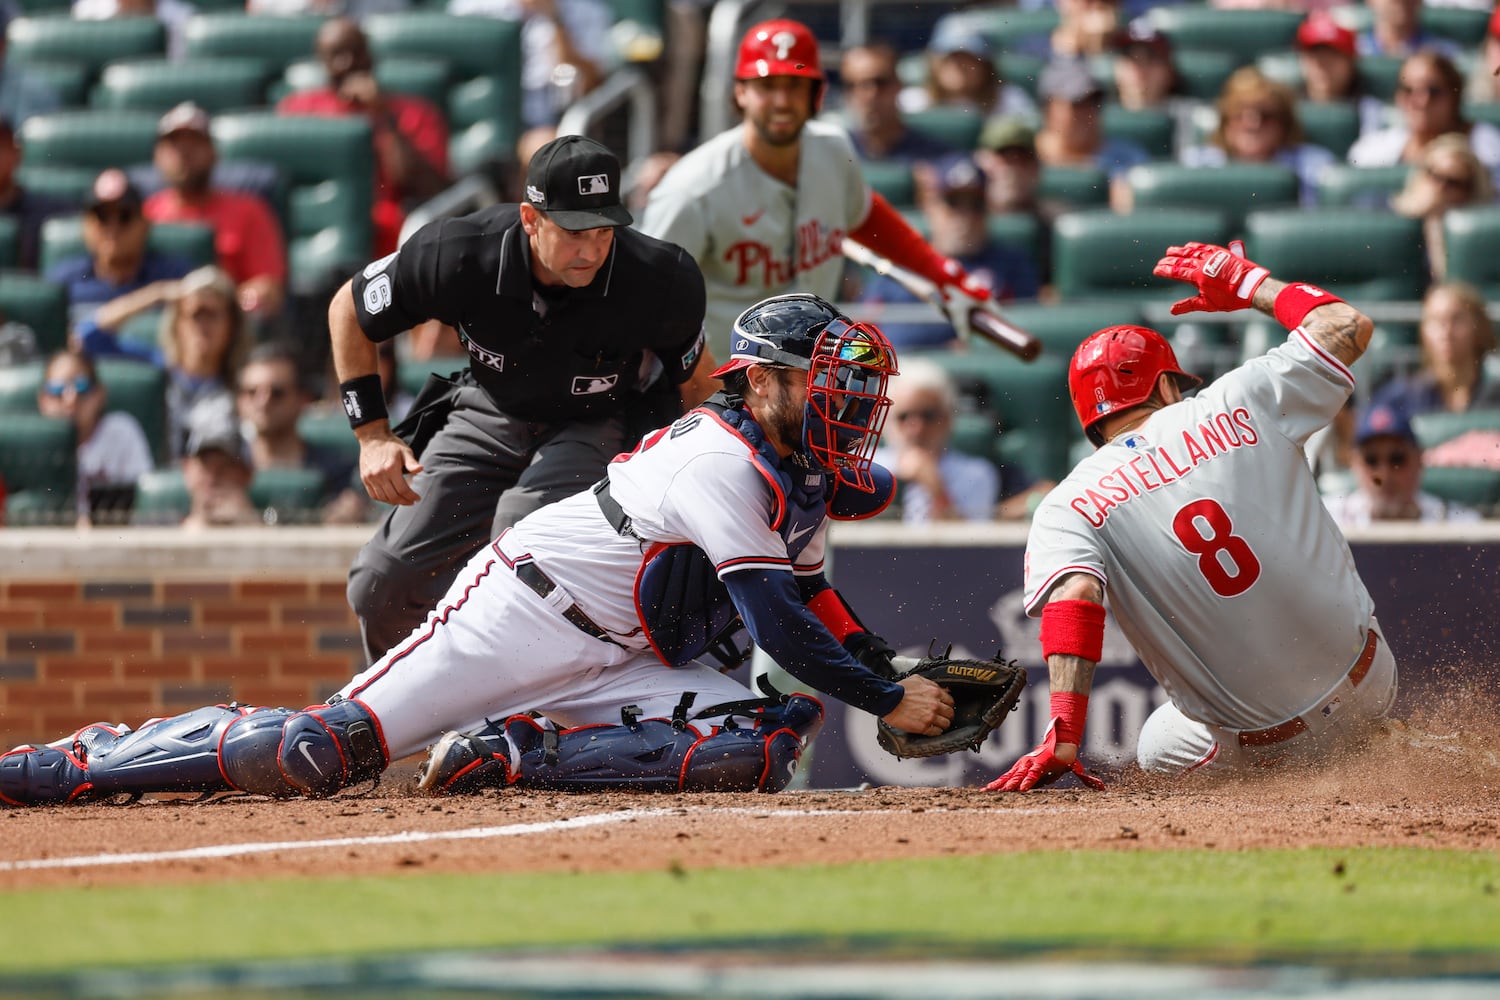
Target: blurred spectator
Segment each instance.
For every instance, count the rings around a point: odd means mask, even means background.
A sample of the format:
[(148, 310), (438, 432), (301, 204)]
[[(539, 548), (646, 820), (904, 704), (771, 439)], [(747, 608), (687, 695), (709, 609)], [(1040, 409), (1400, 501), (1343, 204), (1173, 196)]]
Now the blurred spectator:
[(930, 106), (954, 106), (971, 108), (988, 117), (1018, 117), (1031, 122), (1037, 121), (1038, 110), (1035, 102), (1022, 87), (1004, 82), (993, 50), (987, 39), (959, 14), (939, 19), (928, 46), (928, 77), (927, 94)]
[(11, 6), (0, 6), (0, 117), (18, 129), (30, 117), (55, 111), (63, 105), (61, 99), (54, 88), (23, 67), (5, 58), (6, 44), (6, 29), (16, 13)]
[(263, 516), (251, 500), (249, 490), (253, 472), (246, 443), (232, 422), (220, 420), (206, 423), (194, 432), (187, 444), (182, 464), (183, 477), (190, 497), (190, 510), (181, 523), (183, 527), (194, 530), (215, 527), (264, 525)]
[(527, 201), (525, 189), (525, 165), (529, 164), (534, 154), (545, 145), (557, 138), (557, 128), (549, 124), (529, 127), (523, 130), (517, 140), (515, 155), (517, 164), (521, 165), (522, 169), (516, 172), (513, 178), (513, 201), (522, 202)]
[(1470, 102), (1483, 104), (1500, 101), (1500, 6), (1497, 6), (1490, 20), (1488, 29), (1479, 52), (1475, 58), (1465, 91), (1465, 98)]
[(1406, 414), (1398, 408), (1382, 404), (1369, 407), (1360, 417), (1354, 440), (1351, 465), (1355, 480), (1355, 489), (1350, 493), (1323, 497), (1325, 506), (1341, 527), (1362, 526), (1381, 521), (1468, 522), (1480, 520), (1480, 514), (1475, 510), (1447, 502), (1420, 489), (1424, 463), (1421, 449)]
[(285, 301), (286, 251), (280, 227), (268, 204), (251, 194), (217, 188), (211, 183), (217, 155), (209, 130), (209, 116), (203, 109), (188, 101), (170, 110), (160, 120), (153, 162), (168, 186), (145, 200), (144, 213), (151, 222), (207, 224), (214, 229), (217, 264), (236, 281), (242, 310), (267, 319), (278, 315)]
[(1433, 139), (1425, 148), (1420, 169), (1412, 171), (1402, 191), (1392, 198), (1391, 207), (1401, 215), (1422, 220), (1431, 279), (1442, 282), (1447, 270), (1447, 257), (1444, 236), (1443, 219), (1450, 210), (1466, 206), (1492, 203), (1495, 199), (1495, 189), (1489, 172), (1474, 154), (1467, 139), (1460, 134), (1450, 133)]
[(926, 358), (910, 357), (901, 361), (901, 373), (891, 380), (891, 413), (874, 460), (894, 472), (901, 487), (901, 516), (904, 523), (924, 523), (941, 520), (986, 521), (996, 517), (1013, 518), (1026, 516), (1029, 497), (1045, 492), (1051, 484), (1035, 483), (1021, 471), (998, 466), (984, 458), (952, 450), (949, 446), (957, 410), (957, 394), (953, 383), (941, 366)]
[(1475, 154), (1496, 179), (1500, 182), (1500, 129), (1485, 122), (1470, 123), (1463, 115), (1461, 109), (1463, 76), (1450, 59), (1433, 52), (1420, 52), (1404, 60), (1399, 73), (1395, 101), (1403, 123), (1362, 136), (1349, 150), (1348, 161), (1355, 166), (1390, 166), (1402, 163), (1420, 163), (1427, 144), (1440, 135), (1456, 132), (1467, 136)]
[(615, 20), (614, 8), (597, 0), (449, 0), (447, 9), (450, 14), (486, 16), (521, 23), (522, 62), (521, 67), (521, 114), (524, 125), (556, 124), (566, 107), (593, 89), (606, 77), (614, 58), (609, 35)]
[(360, 115), (370, 118), (375, 160), (375, 196), (372, 208), (376, 256), (395, 252), (407, 208), (440, 192), (448, 182), (448, 127), (441, 112), (429, 102), (418, 97), (385, 93), (376, 82), (367, 37), (355, 21), (341, 17), (325, 22), (318, 31), (314, 50), (326, 73), (327, 86), (289, 94), (276, 106), (280, 114), (338, 117)]
[(129, 413), (118, 411), (105, 412), (107, 393), (93, 360), (80, 350), (63, 350), (49, 357), (37, 398), (38, 410), (43, 416), (71, 421), (76, 431), (77, 486), (75, 495), (78, 523), (125, 523), (134, 500), (134, 483), (139, 476), (155, 468), (149, 443), (140, 423)]
[(954, 151), (949, 146), (907, 126), (899, 104), (901, 83), (897, 74), (898, 52), (888, 43), (877, 42), (845, 49), (840, 66), (840, 89), (845, 123), (856, 151), (863, 160), (909, 160), (934, 159)]
[(651, 192), (670, 168), (681, 158), (681, 154), (671, 151), (657, 151), (635, 162), (628, 169), (628, 177), (621, 180), (625, 190), (625, 207), (638, 217), (644, 212)]
[(1110, 178), (1112, 204), (1120, 210), (1128, 206), (1130, 195), (1123, 176), (1130, 167), (1149, 161), (1150, 157), (1139, 145), (1126, 140), (1106, 137), (1102, 130), (1101, 119), (1105, 90), (1082, 61), (1063, 57), (1048, 63), (1039, 79), (1039, 93), (1043, 100), (1043, 127), (1036, 137), (1036, 149), (1043, 168), (1093, 166), (1103, 169)]
[(71, 10), (73, 18), (81, 20), (104, 20), (119, 17), (151, 17), (160, 21), (166, 34), (168, 56), (175, 59), (182, 56), (185, 50), (185, 30), (187, 23), (197, 12), (194, 6), (181, 0), (74, 0)]
[[(931, 164), (920, 162), (914, 165), (919, 205), (926, 223), (929, 244), (941, 255), (958, 260), (974, 281), (990, 289), (995, 299), (1000, 302), (1035, 298), (1040, 288), (1035, 264), (1026, 254), (989, 238), (986, 226), (985, 175), (976, 162), (966, 154), (953, 154)], [(953, 345), (957, 335), (951, 324), (935, 315), (933, 323), (881, 323), (881, 329), (899, 350)], [(920, 301), (890, 276), (877, 275), (867, 287), (861, 300), (870, 303), (908, 303)]]
[(1055, 0), (1060, 22), (1050, 38), (1050, 52), (1056, 56), (1087, 57), (1101, 55), (1111, 51), (1114, 39), (1122, 25), (1122, 12), (1118, 0)]
[(1032, 216), (1037, 223), (1036, 261), (1042, 286), (1050, 284), (1052, 223), (1066, 209), (1066, 205), (1040, 197), (1041, 164), (1036, 151), (1034, 131), (1019, 121), (1002, 119), (989, 122), (981, 132), (975, 157), (986, 177), (986, 198), (988, 211), (992, 214), (1018, 213)]
[(313, 14), (328, 16), (347, 16), (361, 21), (369, 15), (406, 11), (412, 6), (411, 0), (247, 0), (246, 12), (253, 15), (287, 16)]
[(49, 195), (25, 189), (18, 183), (16, 172), (22, 162), (23, 152), (11, 123), (0, 118), (0, 214), (16, 217), (18, 225), (17, 248), (17, 265), (22, 270), (35, 271), (38, 265), (41, 226), (51, 216), (71, 213), (73, 208), (62, 201)]
[(67, 288), (69, 303), (69, 318), (75, 334), (93, 354), (101, 351), (90, 340), (100, 330), (114, 330), (129, 316), (160, 305), (176, 282), (190, 270), (188, 262), (148, 249), (150, 223), (144, 216), (141, 196), (122, 170), (111, 168), (100, 173), (90, 191), (83, 218), (83, 235), (87, 253), (57, 262), (48, 271), (45, 278)]
[(391, 427), (398, 426), (410, 411), (414, 401), (414, 396), (401, 386), (400, 365), (394, 340), (385, 340), (378, 344), (378, 362), (383, 394)]
[(1412, 416), (1434, 411), (1463, 412), (1474, 409), (1500, 407), (1500, 380), (1488, 374), (1484, 358), (1496, 348), (1495, 330), (1487, 311), (1485, 298), (1473, 287), (1463, 282), (1446, 282), (1432, 287), (1423, 300), (1419, 332), (1422, 361), (1421, 370), (1411, 375), (1394, 379), (1375, 391), (1371, 403), (1386, 405)]
[(1350, 492), (1354, 486), (1354, 478), (1351, 466), (1352, 462), (1353, 439), (1356, 423), (1356, 405), (1352, 395), (1329, 424), (1312, 434), (1304, 446), (1304, 450), (1321, 494), (1326, 496)]
[[(309, 444), (299, 433), (298, 423), (311, 399), (298, 377), (299, 354), (290, 344), (266, 343), (253, 349), (239, 373), (237, 384), (237, 411), (242, 425), (247, 431), (252, 467), (256, 470), (275, 468), (314, 469), (321, 475), (323, 483), (320, 504), (332, 501), (351, 489), (357, 458)], [(358, 521), (364, 505), (360, 496), (359, 512), (343, 511), (345, 521)]]
[(1208, 143), (1183, 149), (1180, 159), (1187, 166), (1217, 166), (1237, 162), (1275, 163), (1292, 169), (1299, 178), (1302, 203), (1308, 204), (1316, 202), (1318, 176), (1325, 167), (1337, 161), (1337, 157), (1326, 148), (1303, 142), (1303, 134), (1296, 112), (1296, 98), (1290, 87), (1270, 79), (1254, 67), (1244, 67), (1231, 74), (1217, 100), (1218, 123)]
[(1145, 18), (1137, 18), (1116, 34), (1112, 42), (1116, 56), (1112, 64), (1113, 81), (1120, 106), (1130, 110), (1142, 110), (1165, 107), (1170, 100), (1182, 92), (1182, 83), (1174, 64), (1171, 41)]
[(1460, 56), (1461, 48), (1455, 41), (1427, 32), (1421, 25), (1422, 0), (1365, 0), (1372, 16), (1370, 28), (1358, 37), (1359, 52), (1363, 55), (1408, 56), (1424, 49), (1441, 53), (1451, 59)]
[(1319, 103), (1355, 102), (1358, 109), (1361, 134), (1377, 130), (1385, 123), (1386, 105), (1380, 98), (1365, 92), (1358, 70), (1357, 44), (1354, 32), (1340, 24), (1325, 11), (1314, 11), (1300, 24), (1296, 38), (1299, 64), (1304, 94), (1307, 100)]

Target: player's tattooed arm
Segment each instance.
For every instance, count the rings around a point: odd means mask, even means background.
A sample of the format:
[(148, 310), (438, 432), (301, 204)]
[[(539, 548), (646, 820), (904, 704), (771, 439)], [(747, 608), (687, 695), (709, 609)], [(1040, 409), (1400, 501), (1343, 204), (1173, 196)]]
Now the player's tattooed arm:
[[(1373, 321), (1353, 306), (1340, 300), (1313, 308), (1303, 319), (1300, 327), (1312, 340), (1335, 356), (1344, 365), (1351, 365), (1363, 354), (1369, 343), (1373, 330)], [(1289, 284), (1268, 276), (1255, 291), (1253, 306), (1266, 315), (1275, 316), (1275, 303), (1278, 295)]]
[[(1068, 692), (1088, 695), (1092, 687), (1096, 664), (1091, 661), (1077, 655), (1054, 653), (1047, 657), (1050, 690), (1054, 693)], [(1072, 573), (1063, 577), (1054, 588), (1048, 601), (1083, 600), (1098, 604), (1103, 604), (1103, 586), (1097, 577), (1086, 573)]]

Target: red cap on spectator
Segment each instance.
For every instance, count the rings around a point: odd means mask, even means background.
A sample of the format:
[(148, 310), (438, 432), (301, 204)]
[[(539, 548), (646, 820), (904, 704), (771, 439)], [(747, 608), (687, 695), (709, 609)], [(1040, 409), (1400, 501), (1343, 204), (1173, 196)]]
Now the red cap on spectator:
[(1356, 53), (1356, 37), (1353, 31), (1341, 25), (1325, 12), (1316, 10), (1306, 18), (1299, 27), (1297, 34), (1298, 48), (1307, 49), (1319, 46), (1329, 46), (1352, 58)]
[(1500, 38), (1500, 6), (1497, 6), (1490, 21), (1489, 28), (1489, 33), (1495, 37)]

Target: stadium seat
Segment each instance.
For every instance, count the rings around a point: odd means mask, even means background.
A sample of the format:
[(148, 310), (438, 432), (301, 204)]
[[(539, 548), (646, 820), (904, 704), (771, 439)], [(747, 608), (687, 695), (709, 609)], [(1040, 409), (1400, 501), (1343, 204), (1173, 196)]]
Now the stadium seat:
[(915, 185), (910, 162), (905, 160), (876, 161), (868, 160), (861, 163), (863, 176), (872, 189), (883, 196), (895, 207), (910, 207), (916, 203)]
[(1350, 147), (1359, 136), (1360, 130), (1359, 110), (1354, 104), (1334, 102), (1319, 102), (1299, 100), (1295, 112), (1304, 132), (1304, 141), (1330, 150), (1341, 160), (1346, 157)]
[(1174, 49), (1195, 49), (1219, 51), (1230, 55), (1238, 66), (1250, 63), (1262, 54), (1291, 48), (1304, 14), (1295, 11), (1274, 9), (1227, 9), (1204, 5), (1189, 5), (1154, 7), (1147, 15), (1156, 28), (1172, 40)]
[(55, 92), (61, 108), (80, 107), (86, 104), (95, 73), (94, 67), (81, 63), (48, 60), (25, 63), (25, 71), (28, 76), (40, 82)]
[(1040, 247), (1042, 222), (1035, 216), (1025, 213), (1002, 213), (987, 215), (986, 227), (989, 238), (1012, 248), (1022, 251), (1034, 260), (1037, 259)]
[(906, 123), (912, 129), (958, 150), (965, 151), (975, 149), (985, 120), (979, 112), (971, 108), (945, 105), (940, 105), (909, 113), (905, 117)]
[(221, 57), (173, 60), (159, 59), (114, 63), (106, 67), (92, 94), (91, 103), (96, 108), (141, 110), (160, 113), (190, 99), (212, 114), (264, 105), (268, 71), (259, 59)]
[(290, 281), (297, 291), (316, 290), (332, 271), (351, 271), (369, 261), (372, 238), (370, 210), (374, 184), (370, 126), (365, 119), (282, 116), (267, 111), (217, 116), (210, 125), (221, 158), (268, 162), (279, 168), (290, 186), (288, 239)]
[(1418, 414), (1412, 417), (1412, 428), (1420, 445), (1425, 449), (1441, 444), (1469, 431), (1478, 430), (1500, 432), (1500, 409), (1481, 408), (1460, 412), (1436, 411)]
[(1139, 302), (1172, 301), (1180, 297), (1181, 284), (1152, 276), (1152, 269), (1169, 246), (1190, 241), (1225, 243), (1231, 233), (1223, 213), (1206, 209), (1161, 207), (1149, 213), (1121, 215), (1102, 209), (1061, 214), (1054, 223), (1053, 256), (1054, 285), (1062, 300), (1112, 299)]
[(44, 377), (46, 359), (40, 358), (35, 360), (7, 365), (0, 365), (0, 414), (38, 413), (37, 394)]
[(1428, 466), (1423, 469), (1421, 480), (1422, 490), (1450, 502), (1473, 508), (1488, 516), (1492, 516), (1500, 502), (1500, 471), (1479, 467), (1447, 466)]
[[(621, 60), (627, 62), (652, 62), (660, 58), (667, 35), (667, 0), (610, 0), (609, 4), (613, 9), (617, 25), (636, 25), (636, 32), (628, 33), (625, 37), (629, 40), (622, 46), (617, 45), (616, 53)], [(612, 39), (619, 36), (612, 34)]]
[(1040, 56), (1016, 52), (1005, 52), (997, 56), (998, 69), (1003, 83), (1013, 84), (1023, 89), (1034, 99), (1038, 96), (1039, 77), (1046, 64), (1047, 60)]
[(115, 333), (118, 341), (123, 345), (127, 345), (150, 352), (159, 349), (161, 340), (160, 334), (164, 309), (153, 309), (135, 315), (125, 321)]
[(1109, 179), (1104, 170), (1096, 167), (1043, 166), (1040, 173), (1038, 195), (1044, 200), (1057, 201), (1074, 208), (1089, 208), (1107, 205), (1109, 201)]
[(31, 117), (22, 124), (19, 137), (28, 162), (36, 166), (64, 166), (90, 168), (96, 172), (109, 167), (127, 167), (152, 160), (159, 114), (140, 111), (70, 109)]
[(514, 143), (507, 143), (501, 126), (492, 121), (480, 121), (450, 134), (449, 155), (450, 167), (455, 176), (461, 176), (484, 168), (487, 164), (506, 161), (514, 156)]
[[(422, 57), (392, 57), (379, 60), (375, 68), (375, 76), (382, 89), (389, 92), (420, 97), (429, 101), (441, 109), (446, 106), (452, 73), (451, 67), (446, 60)], [(273, 104), (287, 93), (318, 88), (326, 85), (326, 74), (320, 62), (309, 60), (293, 63), (287, 67), (280, 80), (280, 88), (272, 99)]]
[(185, 30), (185, 55), (192, 58), (230, 57), (256, 59), (263, 63), (269, 75), (279, 75), (289, 63), (309, 58), (314, 53), (316, 33), (326, 18), (316, 15), (274, 16), (246, 14), (242, 11), (200, 14), (190, 19)]
[(1292, 206), (1298, 203), (1299, 183), (1296, 173), (1288, 167), (1267, 163), (1235, 163), (1214, 167), (1191, 167), (1169, 161), (1134, 166), (1127, 172), (1127, 181), (1133, 193), (1135, 212), (1148, 211), (1161, 206), (1205, 208), (1223, 212), (1231, 229), (1237, 231), (1242, 227), (1245, 214), (1259, 208)]
[(1046, 38), (1058, 27), (1060, 19), (1055, 7), (1048, 5), (1029, 10), (1022, 10), (1013, 5), (984, 9), (970, 10), (965, 15), (970, 25), (983, 34), (995, 50), (1003, 52), (1013, 47), (1015, 42), (1022, 39)]
[(1388, 210), (1390, 198), (1404, 186), (1411, 169), (1408, 164), (1374, 167), (1359, 167), (1337, 162), (1325, 167), (1319, 175), (1317, 183), (1319, 202), (1323, 207), (1360, 207), (1369, 209)]
[(298, 433), (308, 444), (345, 455), (357, 462), (359, 454), (359, 441), (351, 429), (346, 414), (340, 409), (305, 411), (298, 421)]
[(1465, 118), (1472, 122), (1484, 122), (1500, 129), (1500, 102), (1489, 102), (1479, 103), (1469, 102), (1464, 104), (1462, 112)]
[(1500, 205), (1485, 206), (1450, 210), (1443, 216), (1443, 229), (1447, 260), (1447, 279), (1469, 282), (1491, 299), (1500, 297)]
[(38, 352), (44, 356), (65, 346), (67, 331), (67, 294), (63, 287), (28, 272), (0, 272), (0, 315), (30, 327), (36, 335)]
[(155, 17), (121, 17), (104, 20), (76, 20), (69, 17), (22, 17), (11, 21), (6, 32), (5, 59), (20, 65), (41, 62), (64, 62), (76, 64), (86, 69), (90, 82), (107, 64), (124, 59), (164, 55), (166, 38), (163, 26)]
[(138, 523), (174, 523), (181, 520), (190, 511), (191, 501), (180, 466), (154, 470), (143, 474), (136, 480), (136, 492), (133, 510), (133, 520)]
[(399, 369), (399, 380), (401, 389), (415, 396), (420, 393), (429, 375), (434, 374), (448, 376), (462, 371), (468, 367), (469, 359), (467, 355), (439, 355), (424, 360), (402, 359)]
[(254, 473), (249, 490), (252, 503), (259, 508), (274, 510), (276, 523), (315, 521), (324, 485), (324, 478), (321, 470), (309, 468), (261, 468)]
[(141, 424), (157, 463), (167, 460), (167, 414), (166, 399), (167, 375), (163, 369), (142, 361), (117, 358), (101, 358), (96, 363), (100, 380), (107, 390), (107, 410), (127, 412)]
[(1212, 103), (1219, 95), (1225, 82), (1237, 67), (1236, 57), (1228, 53), (1214, 50), (1179, 49), (1173, 52), (1173, 62), (1182, 85), (1183, 96), (1199, 101)]
[(1420, 22), (1423, 29), (1436, 36), (1452, 40), (1469, 49), (1476, 49), (1482, 46), (1493, 12), (1485, 7), (1439, 6), (1425, 3), (1420, 10)]
[(1055, 304), (1021, 303), (1004, 306), (1002, 311), (1009, 320), (1032, 334), (1042, 343), (1045, 354), (1068, 359), (1079, 344), (1091, 334), (1108, 326), (1144, 322), (1141, 314), (1127, 302), (1101, 301), (1090, 303), (1061, 303)]
[(1388, 103), (1393, 102), (1399, 73), (1403, 58), (1398, 56), (1360, 55), (1357, 62), (1357, 73), (1364, 91)]
[(6, 416), (4, 433), (0, 435), (0, 474), (8, 490), (7, 523), (55, 523), (66, 519), (72, 508), (77, 481), (75, 428), (70, 421), (44, 417), (37, 414), (12, 413)]
[(1317, 284), (1353, 302), (1414, 300), (1420, 298), (1428, 283), (1428, 267), (1420, 221), (1386, 213), (1379, 213), (1350, 208), (1328, 208), (1313, 210), (1268, 210), (1249, 213), (1245, 227), (1247, 255), (1273, 273)]
[(1269, 79), (1284, 84), (1301, 94), (1303, 83), (1303, 78), (1299, 53), (1294, 50), (1281, 51), (1266, 53), (1257, 58), (1255, 65)]
[(19, 220), (14, 215), (2, 215), (0, 219), (0, 269), (16, 268), (19, 249), (18, 241), (19, 231)]
[[(195, 266), (211, 264), (216, 260), (213, 229), (206, 225), (179, 223), (158, 223), (152, 225), (147, 246), (156, 252), (180, 258)], [(42, 227), (39, 252), (39, 270), (44, 273), (61, 260), (87, 253), (84, 241), (82, 216), (59, 216), (47, 220)]]
[(28, 164), (24, 162), (17, 170), (17, 180), (24, 189), (48, 195), (81, 210), (89, 195), (98, 171), (92, 168), (55, 165)]
[(1128, 109), (1118, 104), (1110, 103), (1103, 107), (1101, 126), (1104, 135), (1109, 138), (1127, 140), (1138, 145), (1154, 158), (1168, 159), (1173, 157), (1176, 131), (1176, 122), (1168, 111), (1161, 109)]

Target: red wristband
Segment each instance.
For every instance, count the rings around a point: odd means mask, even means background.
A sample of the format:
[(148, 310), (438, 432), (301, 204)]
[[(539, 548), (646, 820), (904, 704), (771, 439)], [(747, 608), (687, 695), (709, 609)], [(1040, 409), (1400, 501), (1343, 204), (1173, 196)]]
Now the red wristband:
[(1101, 657), (1105, 620), (1105, 611), (1102, 605), (1083, 600), (1057, 600), (1049, 602), (1044, 608), (1041, 618), (1040, 638), (1044, 656), (1059, 654), (1077, 656), (1097, 664)]
[(1050, 709), (1055, 725), (1057, 742), (1080, 745), (1086, 720), (1089, 695), (1072, 692), (1057, 692), (1050, 695)]
[(1274, 314), (1277, 321), (1288, 330), (1296, 329), (1308, 313), (1315, 307), (1344, 300), (1323, 289), (1306, 283), (1287, 284), (1277, 295), (1274, 301)]

